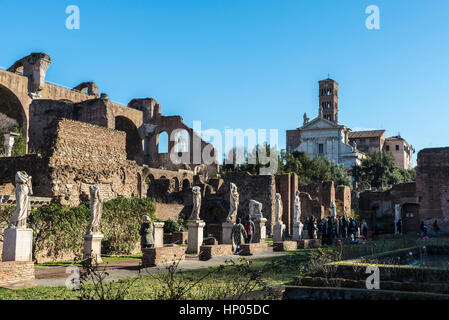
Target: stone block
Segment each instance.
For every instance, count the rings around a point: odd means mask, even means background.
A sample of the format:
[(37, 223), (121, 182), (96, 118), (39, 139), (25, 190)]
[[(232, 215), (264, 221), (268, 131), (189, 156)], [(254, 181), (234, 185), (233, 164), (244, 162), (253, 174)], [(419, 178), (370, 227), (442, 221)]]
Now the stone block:
[(186, 248), (181, 246), (174, 245), (172, 246), (161, 247), (151, 248), (145, 248), (142, 250), (143, 254), (142, 261), (142, 266), (147, 267), (156, 266), (165, 263), (169, 263), (174, 261), (183, 260), (185, 259)]
[(33, 229), (24, 229), (8, 228), (4, 230), (4, 235), (2, 255), (2, 261), (32, 261), (32, 253), (33, 233)]
[(87, 259), (92, 256), (93, 261), (95, 261), (98, 263), (102, 263), (101, 254), (101, 242), (104, 237), (104, 235), (100, 234), (89, 234), (84, 236), (84, 242), (83, 259)]
[(200, 260), (205, 261), (217, 256), (230, 255), (234, 254), (233, 253), (232, 246), (231, 244), (219, 244), (215, 245), (204, 245), (200, 247), (200, 251), (199, 258)]
[(273, 251), (273, 248), (268, 245), (267, 243), (263, 242), (259, 243), (243, 244), (241, 246), (241, 250), (240, 255), (249, 255), (260, 252), (268, 252)]
[(292, 239), (297, 241), (298, 240), (302, 239), (303, 225), (302, 223), (294, 223), (293, 226), (293, 232)]
[(230, 223), (224, 222), (226, 223), (222, 223), (222, 244), (232, 244), (232, 230), (234, 223)]
[(296, 250), (298, 247), (298, 242), (296, 241), (283, 241), (281, 242), (274, 242), (273, 245), (273, 251), (281, 251)]
[(251, 240), (255, 243), (258, 243), (264, 241), (265, 238), (266, 240), (266, 223), (267, 219), (263, 218), (261, 219), (253, 219), (253, 221), (255, 225), (255, 231), (253, 236), (253, 240)]
[(296, 246), (300, 249), (313, 248), (317, 248), (321, 246), (321, 240), (319, 239), (304, 239), (298, 241), (298, 246)]
[(154, 229), (154, 247), (163, 247), (164, 243), (164, 235), (163, 228), (165, 223), (163, 222), (155, 222), (153, 223)]
[(273, 242), (280, 242), (284, 240), (285, 238), (285, 232), (286, 226), (282, 222), (278, 222), (274, 225), (273, 232)]
[(198, 221), (189, 221), (188, 224), (188, 247), (186, 252), (189, 253), (199, 253), (200, 251), (200, 246), (202, 245), (203, 241), (203, 230), (205, 226), (204, 222), (200, 220), (196, 220)]

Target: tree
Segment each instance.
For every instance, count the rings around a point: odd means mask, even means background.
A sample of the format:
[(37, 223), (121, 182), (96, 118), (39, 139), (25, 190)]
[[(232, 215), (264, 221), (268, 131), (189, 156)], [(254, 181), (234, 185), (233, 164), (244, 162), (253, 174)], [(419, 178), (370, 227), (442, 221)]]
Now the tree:
[(298, 175), (298, 183), (302, 186), (315, 182), (326, 181), (332, 180), (337, 185), (344, 185), (351, 186), (351, 178), (347, 171), (341, 164), (337, 164), (324, 157), (314, 157), (312, 160), (307, 153), (294, 151), (293, 153), (283, 151), (281, 154), (281, 159), (279, 167), (278, 174), (295, 173)]
[(365, 186), (361, 189), (365, 189), (367, 185), (378, 188), (383, 188), (389, 185), (414, 181), (416, 177), (416, 173), (414, 169), (408, 170), (399, 168), (396, 163), (392, 155), (389, 154), (384, 151), (376, 152), (368, 153), (365, 159), (362, 160), (360, 165), (357, 165), (352, 168), (352, 173), (355, 181), (360, 185)]
[[(279, 164), (279, 157), (277, 149), (273, 147), (266, 143), (261, 146), (258, 144), (253, 148), (251, 152), (248, 152), (246, 148), (239, 147), (235, 147), (229, 151), (224, 163), (222, 167), (222, 172), (247, 172), (251, 174), (259, 174), (261, 168), (268, 167), (271, 163), (265, 164), (261, 164), (261, 159), (266, 157), (271, 158), (271, 156), (275, 156)], [(264, 155), (259, 153), (259, 147), (263, 151)], [(225, 162), (231, 162), (232, 159), (232, 164), (228, 164)]]

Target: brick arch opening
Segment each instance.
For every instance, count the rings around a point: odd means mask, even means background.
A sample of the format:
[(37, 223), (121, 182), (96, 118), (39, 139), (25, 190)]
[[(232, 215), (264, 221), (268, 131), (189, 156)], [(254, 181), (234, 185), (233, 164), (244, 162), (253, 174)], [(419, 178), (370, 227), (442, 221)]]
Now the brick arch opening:
[[(24, 108), (18, 97), (8, 88), (0, 84), (0, 124), (7, 125), (9, 128), (2, 128), (2, 130), (10, 129), (9, 126), (13, 127), (16, 123), (21, 130), (23, 135), (26, 140), (27, 132), (27, 119)], [(4, 134), (1, 131), (0, 134)]]
[(139, 134), (138, 129), (133, 122), (129, 119), (125, 117), (121, 116), (117, 116), (115, 119), (115, 129), (120, 131), (124, 131), (126, 134), (126, 147), (127, 159), (131, 160), (135, 160), (137, 163), (141, 164), (143, 151), (142, 146), (142, 141)]

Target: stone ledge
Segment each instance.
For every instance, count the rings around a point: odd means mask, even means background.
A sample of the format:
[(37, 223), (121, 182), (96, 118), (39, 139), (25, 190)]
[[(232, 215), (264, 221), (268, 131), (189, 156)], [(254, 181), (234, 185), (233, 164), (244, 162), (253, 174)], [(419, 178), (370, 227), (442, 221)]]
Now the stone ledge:
[(321, 246), (321, 240), (319, 239), (302, 239), (304, 240), (299, 240), (297, 244), (297, 248), (301, 249), (312, 248), (317, 248)]
[(10, 261), (8, 262), (0, 262), (0, 286), (24, 281), (33, 280), (35, 279), (35, 275), (34, 262)]
[(185, 259), (185, 254), (186, 248), (181, 246), (169, 246), (165, 247), (149, 248), (142, 249), (143, 256), (142, 259), (142, 265), (145, 267), (156, 266), (165, 263), (169, 263), (174, 261), (183, 260)]
[(281, 242), (274, 242), (273, 245), (273, 251), (281, 251), (296, 250), (298, 247), (298, 242), (296, 241), (283, 241)]
[(200, 260), (205, 261), (217, 256), (230, 255), (232, 255), (233, 252), (231, 244), (218, 244), (214, 245), (204, 245), (200, 247), (200, 251), (199, 258)]
[(250, 255), (259, 252), (269, 252), (273, 251), (273, 248), (268, 245), (267, 243), (263, 242), (259, 243), (243, 244), (241, 246), (241, 250), (240, 255)]

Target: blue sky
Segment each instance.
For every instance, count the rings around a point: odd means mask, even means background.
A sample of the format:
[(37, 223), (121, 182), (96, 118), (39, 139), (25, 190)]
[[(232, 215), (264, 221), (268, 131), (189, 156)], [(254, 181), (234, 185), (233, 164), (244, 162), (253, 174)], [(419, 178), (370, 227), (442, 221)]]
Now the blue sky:
[[(47, 52), (53, 60), (47, 74), (47, 80), (70, 87), (92, 79), (113, 101), (126, 104), (134, 97), (153, 97), (159, 102), (165, 115), (181, 115), (190, 127), (194, 120), (201, 120), (203, 128), (279, 129), (279, 148), (285, 148), (285, 130), (300, 127), (304, 111), (313, 119), (318, 113), (318, 81), (329, 76), (339, 82), (339, 122), (353, 129), (386, 129), (388, 136), (400, 134), (418, 150), (427, 147), (448, 146), (449, 86), (449, 1), (396, 0), (392, 1), (371, 0), (249, 1), (237, 0), (219, 1), (123, 1), (0, 1), (0, 32), (2, 43), (0, 66), (8, 67), (16, 60), (32, 52)], [(365, 7), (376, 4), (380, 9), (380, 30), (368, 30), (365, 26)], [(67, 5), (76, 5), (80, 8), (81, 30), (68, 30), (65, 26)]]

